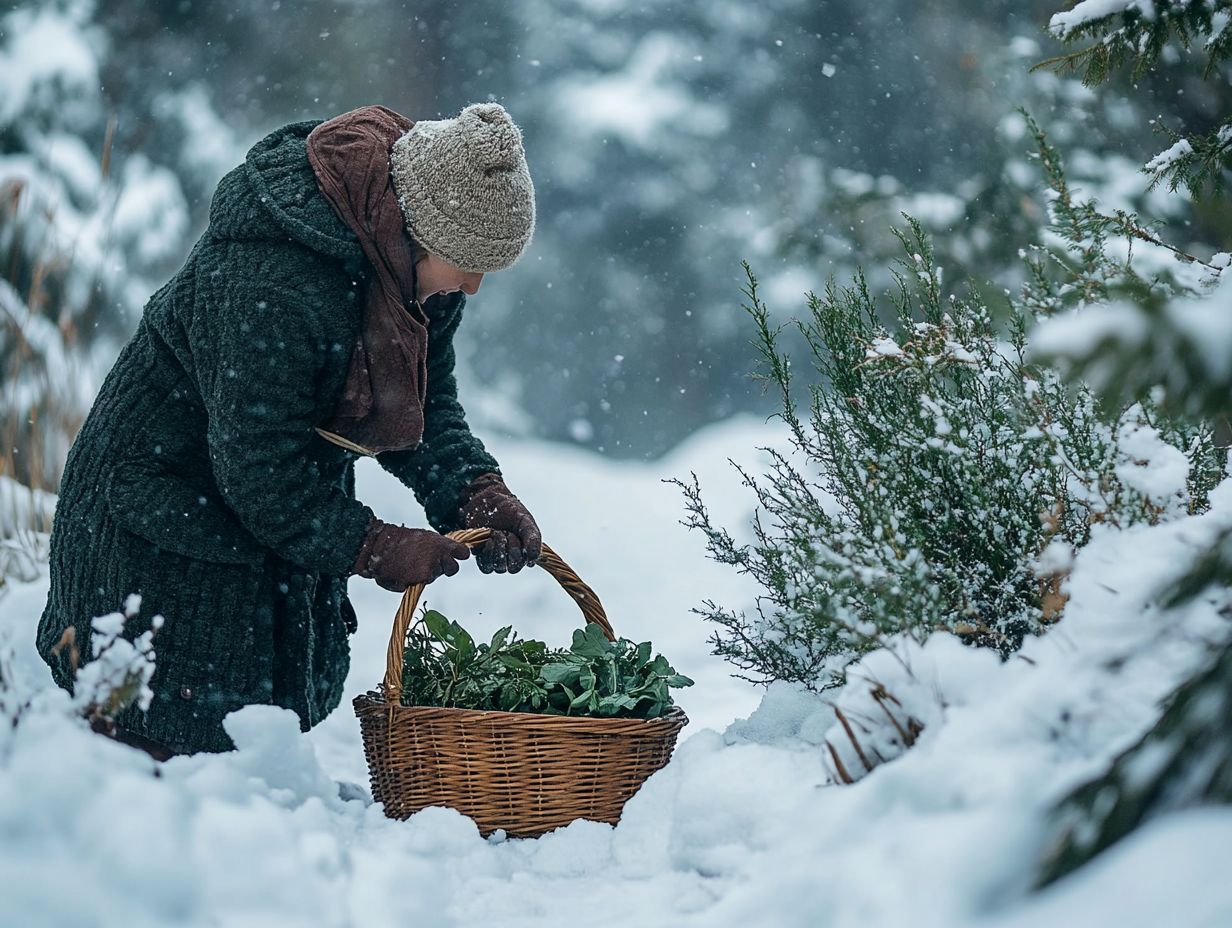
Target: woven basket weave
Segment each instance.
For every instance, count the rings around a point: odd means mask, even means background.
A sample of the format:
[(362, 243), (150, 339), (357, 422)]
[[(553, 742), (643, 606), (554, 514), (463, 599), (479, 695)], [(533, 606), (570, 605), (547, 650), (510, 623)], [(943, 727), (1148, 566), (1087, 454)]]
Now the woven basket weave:
[[(401, 705), (404, 650), (412, 618), (425, 585), (419, 583), (405, 591), (390, 638), (384, 682), (377, 689), (356, 697), (352, 703), (360, 722), (373, 795), (390, 818), (403, 819), (428, 806), (448, 806), (474, 819), (484, 837), (501, 828), (511, 837), (536, 837), (581, 817), (616, 824), (627, 801), (651, 774), (667, 764), (687, 716), (675, 705), (657, 719), (593, 718)], [(616, 639), (596, 594), (544, 543), (539, 562), (577, 602), (587, 622), (598, 624), (610, 641)], [(448, 536), (475, 548), (488, 539), (489, 528), (456, 530)]]

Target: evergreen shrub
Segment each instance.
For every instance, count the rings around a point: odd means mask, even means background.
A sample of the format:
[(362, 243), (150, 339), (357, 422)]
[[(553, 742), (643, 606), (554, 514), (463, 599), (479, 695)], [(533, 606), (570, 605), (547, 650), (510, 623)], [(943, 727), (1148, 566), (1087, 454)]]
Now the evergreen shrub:
[(1062, 584), (1074, 552), (1100, 523), (1153, 522), (1200, 510), (1220, 474), (1220, 459), (1207, 426), (1172, 422), (1149, 395), (1127, 405), (1107, 407), (1082, 383), (1067, 384), (1053, 368), (1028, 356), (1026, 334), (1040, 319), (1144, 280), (1123, 247), (1128, 229), (1145, 229), (1133, 216), (1106, 217), (1067, 188), (1062, 163), (1038, 127), (1031, 121), (1053, 208), (1044, 242), (1023, 251), (1029, 282), (995, 309), (977, 287), (964, 287), (965, 297), (947, 291), (928, 236), (911, 216), (897, 233), (903, 249), (890, 294), (874, 296), (860, 272), (844, 287), (831, 280), (823, 295), (808, 294), (808, 318), (791, 320), (807, 341), (812, 364), (807, 415), (798, 414), (792, 393), (794, 365), (777, 344), (783, 325), (774, 325), (748, 263), (745, 309), (754, 321), (766, 370), (753, 375), (780, 390), (793, 456), (769, 448), (771, 471), (758, 477), (739, 470), (757, 500), (752, 544), (741, 544), (709, 518), (695, 474), (691, 484), (673, 479), (686, 495), (687, 526), (704, 531), (712, 558), (750, 574), (763, 586), (754, 618), (707, 600), (698, 613), (718, 626), (711, 640), (714, 649), (754, 682), (790, 679), (819, 690), (843, 683), (846, 665), (900, 632), (920, 639), (940, 629), (1007, 655), (1059, 618), (1065, 605)]

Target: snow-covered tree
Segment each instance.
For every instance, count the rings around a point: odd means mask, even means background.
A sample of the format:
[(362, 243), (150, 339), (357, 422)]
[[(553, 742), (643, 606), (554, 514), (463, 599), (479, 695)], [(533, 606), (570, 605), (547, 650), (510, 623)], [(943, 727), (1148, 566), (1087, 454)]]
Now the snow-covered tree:
[(801, 152), (792, 159), (787, 183), (776, 197), (752, 206), (760, 231), (750, 257), (760, 265), (776, 256), (800, 265), (825, 266), (830, 275), (848, 277), (860, 266), (876, 290), (893, 283), (889, 273), (900, 247), (891, 230), (902, 212), (915, 216), (932, 236), (937, 258), (952, 280), (970, 280), (992, 297), (1023, 282), (1027, 274), (1018, 254), (1024, 242), (1033, 240), (1046, 219), (1046, 203), (1033, 160), (1037, 146), (1022, 109), (1047, 124), (1049, 140), (1066, 151), (1067, 183), (1109, 208), (1145, 213), (1194, 230), (1199, 239), (1206, 230), (1183, 199), (1156, 187), (1125, 152), (1150, 137), (1146, 115), (1151, 104), (1117, 91), (1099, 95), (1076, 79), (1029, 67), (1043, 55), (1041, 43), (1020, 35), (977, 59), (978, 86), (963, 95), (977, 111), (1001, 111), (987, 117), (987, 137), (961, 178), (951, 183), (923, 185), (886, 174), (876, 175), (860, 169), (860, 155), (841, 152), (823, 155)]
[[(1085, 85), (1104, 84), (1122, 65), (1130, 65), (1135, 81), (1147, 75), (1165, 54), (1205, 54), (1202, 76), (1227, 83), (1226, 63), (1232, 55), (1232, 6), (1224, 0), (1193, 2), (1186, 0), (1134, 0), (1130, 2), (1099, 3), (1083, 2), (1050, 18), (1049, 30), (1066, 44), (1095, 39), (1084, 47), (1041, 63), (1041, 67), (1082, 71)], [(1166, 183), (1172, 190), (1182, 185), (1196, 195), (1209, 182), (1218, 192), (1232, 175), (1232, 113), (1223, 113), (1210, 131), (1183, 135), (1163, 122), (1157, 128), (1173, 143), (1148, 161), (1144, 168), (1154, 183)]]
[[(1163, 252), (1175, 259), (1172, 275), (1128, 274), (1076, 295), (1074, 312), (1046, 321), (1032, 337), (1037, 355), (1059, 362), (1115, 400), (1151, 394), (1176, 413), (1200, 422), (1226, 419), (1232, 382), (1227, 358), (1232, 357), (1232, 276), (1227, 253), (1199, 257), (1180, 250), (1132, 216), (1102, 214), (1091, 206), (1058, 200), (1058, 209), (1092, 241), (1114, 230), (1148, 251)], [(1177, 689), (1156, 725), (1114, 761), (1109, 770), (1064, 798), (1054, 812), (1048, 848), (1037, 879), (1042, 886), (1076, 869), (1156, 815), (1187, 806), (1232, 800), (1232, 641), (1203, 669)], [(1135, 76), (1146, 75), (1161, 56), (1199, 50), (1207, 56), (1202, 73), (1226, 85), (1232, 49), (1232, 4), (1223, 0), (1201, 3), (1140, 0), (1112, 4), (1087, 1), (1053, 17), (1050, 28), (1065, 41), (1093, 43), (1046, 64), (1085, 68), (1084, 80), (1094, 85), (1106, 80), (1115, 68), (1131, 63)], [(1232, 167), (1232, 113), (1227, 113), (1210, 133), (1185, 139), (1166, 129), (1174, 145), (1144, 163), (1143, 173), (1173, 189), (1184, 188), (1195, 196), (1226, 190)], [(1188, 570), (1171, 589), (1159, 591), (1162, 606), (1176, 606), (1213, 585), (1232, 585), (1232, 533), (1223, 533), (1205, 550), (1196, 551)]]
[(106, 33), (97, 23), (93, 0), (55, 0), (49, 3), (23, 3), (0, 18), (0, 299), (0, 408), (4, 431), (0, 470), (30, 485), (54, 488), (68, 447), (120, 342), (135, 324), (143, 302), (185, 253), (193, 230), (182, 181), (189, 177), (220, 175), (221, 158), (208, 155), (234, 143), (203, 97), (180, 94), (176, 119), (193, 123), (199, 136), (212, 138), (213, 148), (186, 144), (183, 149), (141, 151), (115, 144), (115, 138), (146, 115), (118, 107), (106, 92), (103, 76), (113, 49)]

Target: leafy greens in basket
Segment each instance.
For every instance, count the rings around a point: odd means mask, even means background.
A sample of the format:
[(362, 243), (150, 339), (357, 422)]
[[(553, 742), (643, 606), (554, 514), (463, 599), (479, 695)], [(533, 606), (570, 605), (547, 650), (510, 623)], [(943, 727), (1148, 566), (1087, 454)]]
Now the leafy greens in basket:
[(465, 629), (435, 610), (426, 610), (410, 630), (405, 648), (402, 701), (407, 706), (428, 706), (580, 716), (652, 718), (659, 717), (673, 704), (669, 688), (693, 685), (692, 679), (676, 673), (661, 654), (651, 658), (651, 642), (635, 643), (625, 637), (610, 643), (597, 625), (575, 630), (569, 649), (548, 649), (543, 641), (518, 639), (509, 626), (499, 629), (488, 643), (477, 643)]

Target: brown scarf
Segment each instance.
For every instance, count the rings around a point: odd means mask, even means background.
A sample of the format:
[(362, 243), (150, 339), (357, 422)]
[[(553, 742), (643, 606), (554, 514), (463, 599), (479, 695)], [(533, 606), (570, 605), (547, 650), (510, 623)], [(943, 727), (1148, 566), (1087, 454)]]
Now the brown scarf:
[(330, 419), (318, 432), (329, 440), (365, 455), (414, 448), (422, 439), (427, 382), (427, 318), (415, 298), (413, 253), (405, 232), (403, 216), (391, 181), (389, 154), (393, 142), (413, 126), (413, 122), (384, 106), (372, 105), (352, 110), (317, 126), (307, 137), (307, 154), (322, 193), (356, 236), (376, 275), (366, 285), (360, 334), (352, 353), (343, 394)]

